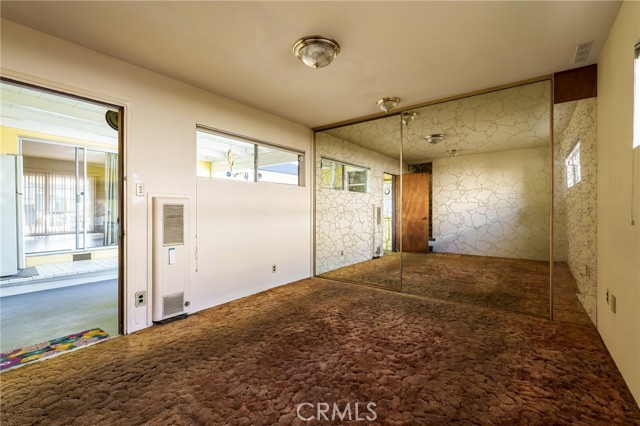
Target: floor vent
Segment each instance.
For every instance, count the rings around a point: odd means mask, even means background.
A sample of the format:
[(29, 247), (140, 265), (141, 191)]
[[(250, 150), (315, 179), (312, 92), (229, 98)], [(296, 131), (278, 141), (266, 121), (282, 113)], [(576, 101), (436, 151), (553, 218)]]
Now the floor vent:
[(589, 55), (593, 42), (592, 40), (588, 42), (582, 43), (577, 45), (576, 48), (573, 61), (574, 64), (579, 63), (585, 62)]
[(72, 257), (73, 261), (91, 260), (92, 258), (92, 253), (81, 253), (79, 254), (74, 254)]

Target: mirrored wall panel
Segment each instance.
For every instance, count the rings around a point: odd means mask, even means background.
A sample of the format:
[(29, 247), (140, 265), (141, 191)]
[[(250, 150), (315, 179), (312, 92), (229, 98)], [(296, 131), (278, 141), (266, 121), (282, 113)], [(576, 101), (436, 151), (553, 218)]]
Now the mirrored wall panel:
[[(417, 295), (510, 310), (585, 325), (595, 323), (596, 268), (595, 259), (595, 98), (552, 106), (551, 81), (545, 80), (418, 108), (378, 119), (316, 133), (316, 276), (381, 287)], [(552, 217), (553, 221), (553, 266), (551, 262)], [(554, 117), (552, 144), (552, 113)]]
[(399, 180), (402, 170), (401, 164), (400, 121), (396, 115), (386, 118), (316, 133), (316, 169), (315, 214), (316, 236), (315, 257), (316, 275), (332, 279), (377, 286), (388, 289), (401, 291), (400, 257), (397, 239), (399, 216)]
[(554, 223), (553, 242), (554, 264), (554, 319), (589, 326), (596, 326), (596, 229), (597, 225), (596, 206), (596, 185), (597, 171), (596, 148), (596, 97), (554, 105)]
[(543, 81), (415, 109), (415, 118), (406, 124), (403, 142), (403, 157), (408, 171), (402, 178), (403, 203), (402, 286), (405, 292), (431, 297), (483, 305), (548, 317), (550, 309), (550, 263), (551, 161), (551, 82)]

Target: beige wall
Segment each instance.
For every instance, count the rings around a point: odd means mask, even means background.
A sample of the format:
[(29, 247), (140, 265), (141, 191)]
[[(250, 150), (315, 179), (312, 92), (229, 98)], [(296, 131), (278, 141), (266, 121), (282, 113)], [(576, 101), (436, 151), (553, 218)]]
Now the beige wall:
[[(631, 210), (632, 202), (631, 189), (632, 179), (640, 183), (640, 149), (632, 150), (633, 114), (633, 47), (640, 39), (640, 2), (626, 1), (622, 6), (604, 49), (598, 60), (598, 120), (597, 129), (598, 195), (597, 206), (598, 242), (597, 246), (598, 274), (598, 330), (637, 401), (640, 402), (640, 216), (640, 185), (635, 186), (634, 200), (636, 213), (635, 226), (631, 225)], [(605, 296), (607, 289), (617, 298), (617, 313), (613, 314)], [(632, 176), (632, 156), (635, 156), (636, 176)]]
[[(125, 221), (127, 232), (125, 248), (126, 262), (125, 299), (126, 327), (129, 333), (151, 325), (151, 306), (134, 308), (134, 292), (147, 290), (151, 299), (148, 200), (152, 194), (174, 195), (184, 194), (190, 197), (191, 226), (189, 256), (190, 283), (187, 292), (192, 312), (309, 276), (311, 272), (311, 161), (307, 161), (307, 187), (293, 187), (275, 184), (248, 184), (237, 188), (234, 182), (196, 182), (196, 123), (306, 151), (310, 159), (311, 131), (303, 126), (152, 72), (10, 22), (2, 19), (0, 57), (3, 76), (125, 107), (126, 211)], [(134, 189), (137, 182), (145, 184), (146, 197), (134, 196)], [(196, 228), (198, 232), (200, 269), (196, 272)], [(279, 271), (273, 275), (270, 267), (275, 263)]]

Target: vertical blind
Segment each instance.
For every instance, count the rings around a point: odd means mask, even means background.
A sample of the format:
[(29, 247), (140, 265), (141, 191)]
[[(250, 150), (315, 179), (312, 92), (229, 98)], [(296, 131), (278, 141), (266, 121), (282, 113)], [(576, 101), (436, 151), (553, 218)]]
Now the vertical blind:
[[(76, 178), (73, 172), (31, 170), (25, 168), (24, 175), (24, 209), (25, 235), (32, 236), (67, 234), (75, 234), (76, 210)], [(87, 232), (94, 232), (95, 222), (95, 199), (97, 180), (95, 176), (88, 176), (85, 185), (86, 218)], [(82, 202), (78, 206), (82, 218)]]

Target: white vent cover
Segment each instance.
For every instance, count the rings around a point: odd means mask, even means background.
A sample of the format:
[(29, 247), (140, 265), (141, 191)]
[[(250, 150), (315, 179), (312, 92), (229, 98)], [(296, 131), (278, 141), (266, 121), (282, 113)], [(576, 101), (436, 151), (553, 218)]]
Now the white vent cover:
[(162, 317), (166, 318), (174, 315), (183, 313), (184, 299), (184, 292), (163, 296), (163, 313)]
[(584, 62), (586, 61), (589, 55), (593, 42), (592, 40), (588, 42), (581, 43), (576, 46), (573, 62), (574, 64)]
[(171, 197), (153, 196), (152, 201), (152, 226), (153, 230), (150, 242), (153, 248), (151, 277), (152, 281), (151, 301), (152, 321), (159, 322), (180, 315), (188, 313), (189, 290), (189, 246), (189, 197), (176, 195)]
[(163, 207), (163, 246), (174, 245), (180, 245), (184, 244), (184, 204), (165, 204)]

